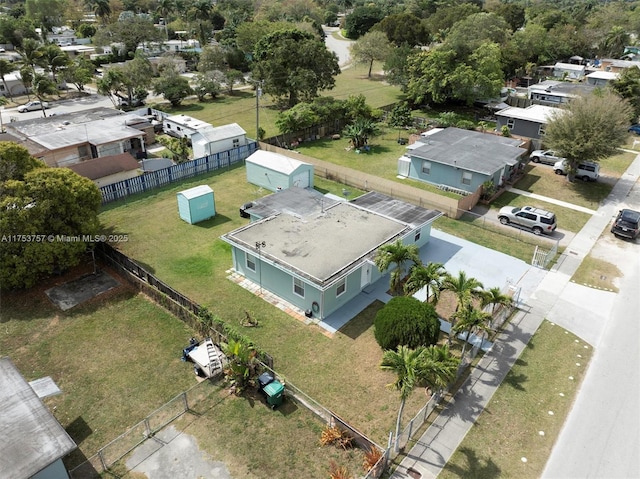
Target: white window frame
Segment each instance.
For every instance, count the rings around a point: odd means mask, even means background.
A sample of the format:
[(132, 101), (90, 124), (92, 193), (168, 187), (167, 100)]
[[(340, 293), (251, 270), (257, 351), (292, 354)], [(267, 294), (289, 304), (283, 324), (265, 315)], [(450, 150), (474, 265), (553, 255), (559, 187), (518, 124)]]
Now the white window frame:
[(510, 130), (514, 128), (515, 124), (515, 119), (511, 118), (507, 119), (507, 126)]
[(247, 253), (245, 256), (246, 262), (246, 267), (250, 270), (254, 272), (256, 271), (256, 263), (255, 258), (254, 256)]
[(421, 230), (417, 230), (414, 237), (414, 242), (418, 242), (421, 236)]
[(470, 172), (466, 171), (462, 171), (461, 183), (465, 185), (471, 185), (472, 177), (473, 179), (473, 174)]
[(342, 295), (346, 292), (346, 278), (344, 278), (339, 282), (337, 283), (336, 288), (336, 297), (340, 297)]
[(305, 297), (305, 284), (301, 279), (294, 277), (293, 280), (293, 293), (303, 298)]
[(422, 162), (422, 166), (421, 170), (423, 174), (430, 175), (431, 166), (431, 162), (427, 161), (428, 160), (423, 160)]
[(541, 136), (545, 134), (546, 128), (546, 124), (540, 124), (538, 132), (538, 136), (539, 135)]

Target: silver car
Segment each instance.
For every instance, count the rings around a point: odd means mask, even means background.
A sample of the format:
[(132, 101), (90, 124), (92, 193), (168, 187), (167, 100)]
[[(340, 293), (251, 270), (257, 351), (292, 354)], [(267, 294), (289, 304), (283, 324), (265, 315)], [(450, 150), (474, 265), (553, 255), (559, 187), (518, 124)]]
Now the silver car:
[(553, 150), (534, 150), (530, 156), (530, 160), (535, 163), (541, 163), (550, 165), (554, 165), (557, 161), (564, 160), (564, 158), (558, 156), (557, 152)]
[(534, 234), (539, 235), (543, 233), (550, 234), (556, 229), (557, 225), (555, 215), (551, 212), (541, 209), (528, 206), (522, 207), (506, 206), (500, 209), (498, 217), (500, 222), (505, 225), (511, 224), (521, 226), (532, 230)]
[(27, 103), (18, 107), (17, 110), (18, 112), (22, 113), (31, 111), (35, 111), (42, 110), (43, 105), (45, 109), (49, 107), (48, 106), (47, 102), (33, 101), (31, 101)]

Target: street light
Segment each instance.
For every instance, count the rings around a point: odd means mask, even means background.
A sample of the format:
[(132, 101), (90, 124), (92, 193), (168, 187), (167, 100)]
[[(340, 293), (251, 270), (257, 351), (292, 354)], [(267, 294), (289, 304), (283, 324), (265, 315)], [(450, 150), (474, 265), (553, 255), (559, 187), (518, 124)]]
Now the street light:
[(262, 271), (261, 252), (262, 248), (266, 246), (266, 242), (264, 241), (255, 241), (255, 246), (258, 252), (259, 260), (259, 277), (260, 295), (263, 292), (262, 287), (261, 273)]

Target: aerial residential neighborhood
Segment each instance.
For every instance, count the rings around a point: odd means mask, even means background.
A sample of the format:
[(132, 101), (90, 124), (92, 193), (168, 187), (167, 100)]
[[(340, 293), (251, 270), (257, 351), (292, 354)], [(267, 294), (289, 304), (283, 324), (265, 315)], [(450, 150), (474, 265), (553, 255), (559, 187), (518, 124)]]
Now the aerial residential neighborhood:
[(634, 478), (640, 470), (640, 380), (637, 313), (640, 303), (640, 2), (617, 0), (424, 0), (415, 2), (176, 0), (30, 0), (2, 3), (0, 13), (0, 469), (0, 479), (115, 477), (241, 479), (413, 479), (469, 477)]

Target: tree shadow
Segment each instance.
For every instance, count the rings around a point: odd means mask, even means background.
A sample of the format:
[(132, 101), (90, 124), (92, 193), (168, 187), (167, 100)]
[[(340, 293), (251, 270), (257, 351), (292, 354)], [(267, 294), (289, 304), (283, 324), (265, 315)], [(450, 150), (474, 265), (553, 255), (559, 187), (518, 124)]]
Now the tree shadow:
[(466, 467), (449, 462), (443, 469), (453, 474), (458, 477), (471, 478), (480, 478), (484, 479), (497, 478), (501, 476), (501, 469), (493, 462), (491, 458), (486, 458), (479, 457), (474, 450), (466, 447), (462, 447), (458, 451), (466, 457)]

